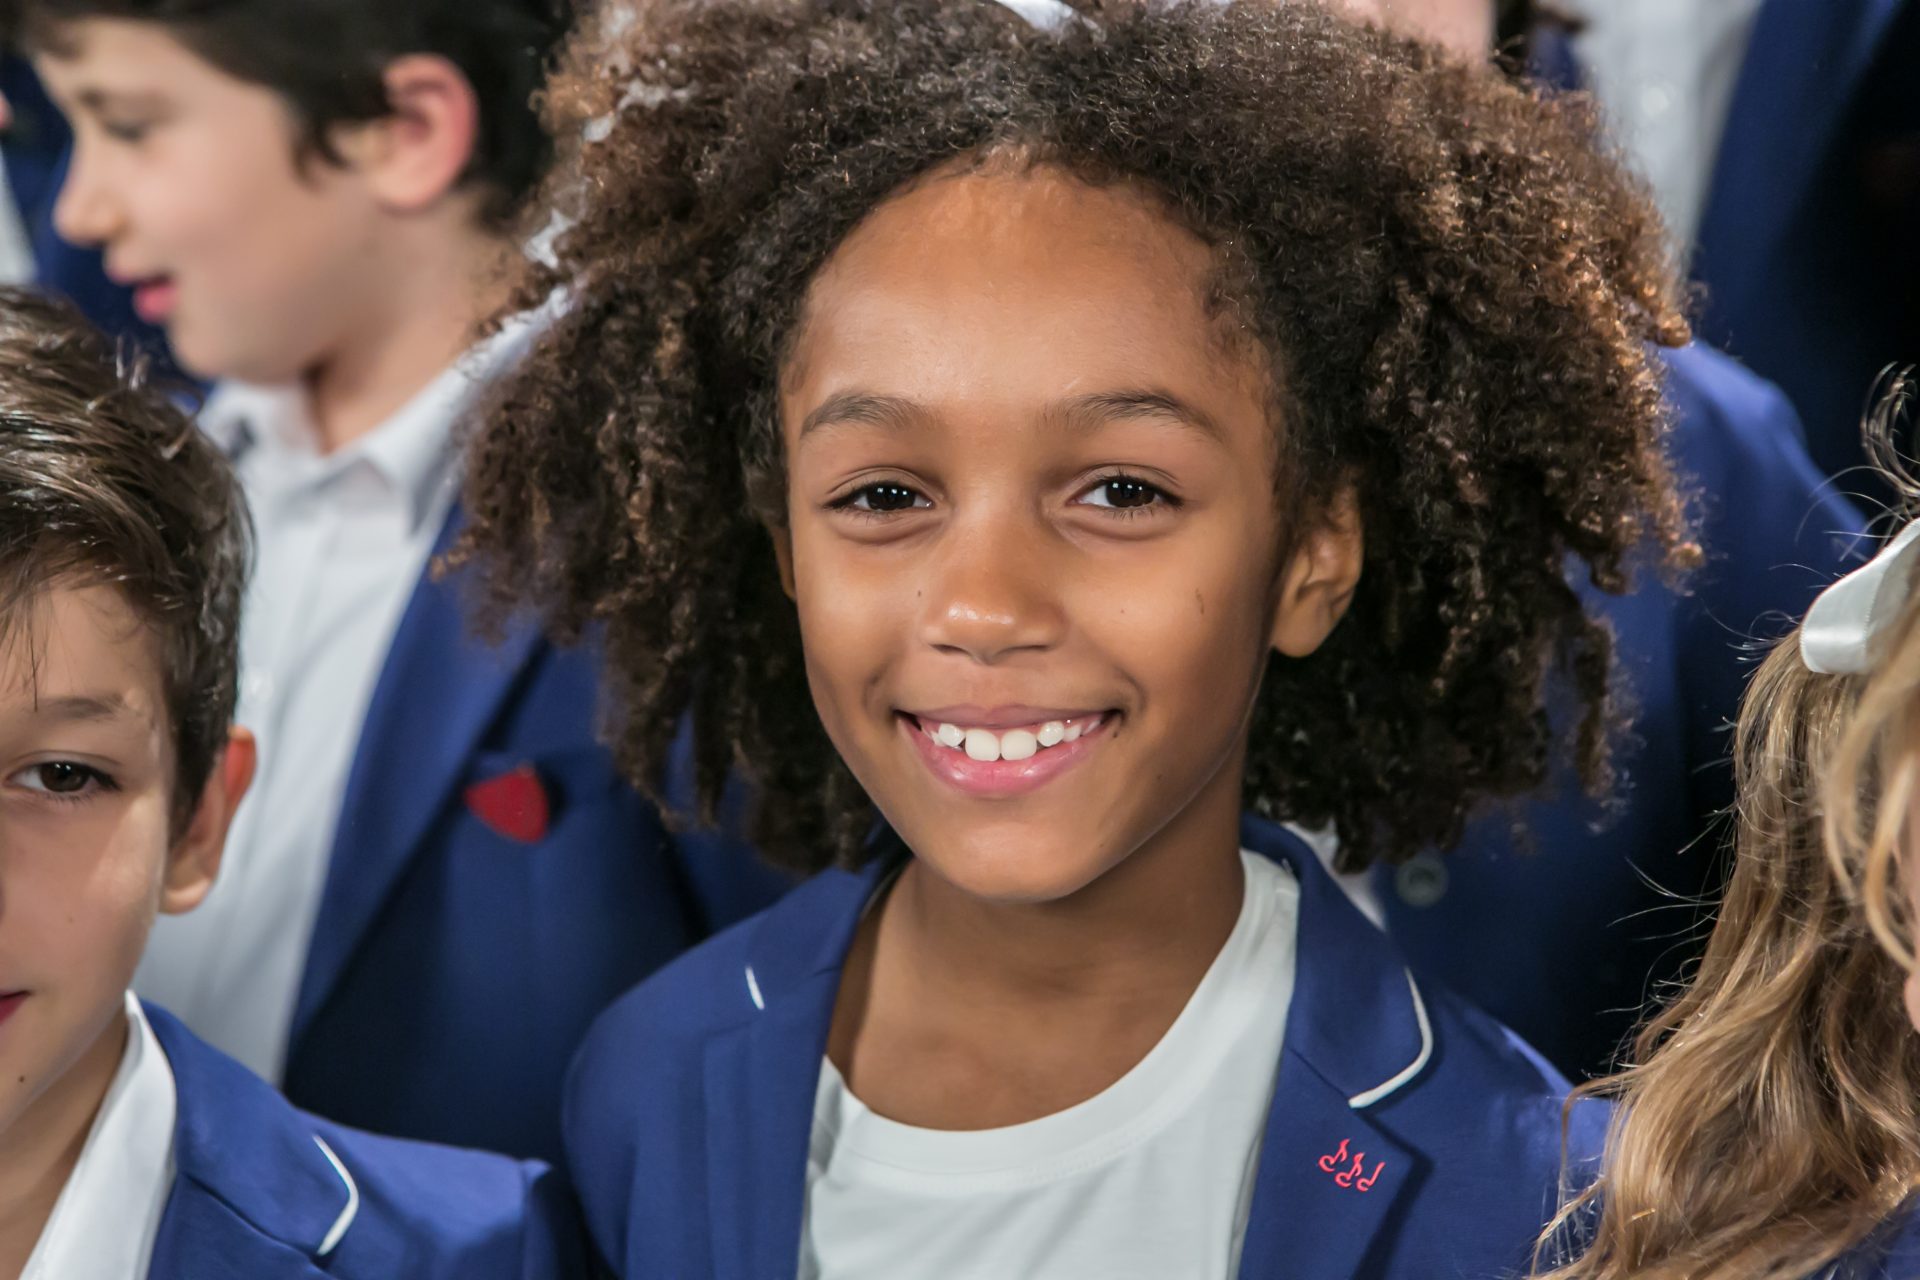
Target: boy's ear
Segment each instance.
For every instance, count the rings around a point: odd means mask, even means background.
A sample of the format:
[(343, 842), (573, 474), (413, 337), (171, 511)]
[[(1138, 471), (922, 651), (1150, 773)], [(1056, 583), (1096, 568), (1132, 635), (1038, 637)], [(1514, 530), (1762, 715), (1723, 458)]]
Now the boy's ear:
[(227, 835), (235, 813), (253, 779), (257, 757), (254, 736), (245, 728), (233, 727), (186, 824), (170, 849), (162, 890), (160, 909), (163, 914), (182, 914), (196, 908), (211, 889), (220, 869)]
[(1317, 650), (1345, 614), (1354, 597), (1364, 562), (1364, 538), (1355, 491), (1349, 486), (1338, 494), (1318, 524), (1306, 533), (1284, 570), (1270, 638), (1273, 648), (1290, 657), (1305, 657)]
[(430, 207), (458, 185), (479, 145), (480, 105), (474, 86), (454, 63), (438, 55), (408, 54), (391, 61), (382, 75), (390, 113), (378, 119), (339, 130), (334, 141), (351, 166), (368, 181), (378, 201), (398, 212), (416, 212)]

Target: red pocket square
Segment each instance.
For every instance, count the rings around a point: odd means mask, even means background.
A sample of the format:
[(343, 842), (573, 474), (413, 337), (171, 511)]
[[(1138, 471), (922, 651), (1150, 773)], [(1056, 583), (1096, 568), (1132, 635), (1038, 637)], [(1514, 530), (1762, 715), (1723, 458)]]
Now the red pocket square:
[(525, 843), (536, 843), (547, 834), (551, 813), (547, 790), (537, 770), (530, 764), (523, 764), (511, 771), (475, 784), (465, 789), (464, 798), (468, 809), (492, 830), (503, 837)]

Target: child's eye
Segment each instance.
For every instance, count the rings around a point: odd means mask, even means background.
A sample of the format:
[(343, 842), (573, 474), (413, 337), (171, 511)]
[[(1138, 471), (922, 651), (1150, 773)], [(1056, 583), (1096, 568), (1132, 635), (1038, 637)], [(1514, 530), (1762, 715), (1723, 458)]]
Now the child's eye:
[(930, 501), (917, 491), (903, 484), (889, 481), (870, 484), (857, 489), (834, 501), (831, 506), (836, 509), (848, 509), (865, 513), (884, 514), (931, 506)]
[(13, 775), (9, 782), (25, 790), (63, 799), (76, 798), (97, 789), (113, 790), (116, 784), (105, 774), (90, 766), (69, 761), (49, 761), (26, 767)]
[(103, 121), (100, 126), (103, 133), (114, 141), (126, 144), (137, 144), (144, 140), (150, 127), (144, 122)]
[(1131, 476), (1119, 475), (1101, 479), (1082, 493), (1079, 500), (1090, 506), (1126, 511), (1142, 510), (1156, 505), (1177, 506), (1178, 502), (1157, 486)]

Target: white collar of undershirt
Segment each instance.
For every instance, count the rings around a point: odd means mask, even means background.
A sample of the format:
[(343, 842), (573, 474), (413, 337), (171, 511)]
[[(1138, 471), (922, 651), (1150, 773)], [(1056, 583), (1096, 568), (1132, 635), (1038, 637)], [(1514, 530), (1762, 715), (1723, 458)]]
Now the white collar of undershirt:
[(135, 996), (126, 995), (127, 1043), (118, 1069), (97, 1113), (78, 1160), (25, 1267), (20, 1280), (145, 1280), (156, 1235), (174, 1180), (174, 1141), (177, 1105), (175, 1076)]
[(319, 453), (305, 387), (221, 382), (199, 414), (200, 425), (219, 447), (244, 465), (266, 459), (273, 474), (296, 483), (320, 483), (362, 462), (372, 467), (405, 501), (412, 526), (438, 513), (454, 472), (455, 422), (472, 408), (481, 393), (511, 370), (562, 309), (565, 300), (558, 294), (544, 306), (507, 319), (498, 330), (468, 349), (379, 426), (343, 449), (323, 458)]

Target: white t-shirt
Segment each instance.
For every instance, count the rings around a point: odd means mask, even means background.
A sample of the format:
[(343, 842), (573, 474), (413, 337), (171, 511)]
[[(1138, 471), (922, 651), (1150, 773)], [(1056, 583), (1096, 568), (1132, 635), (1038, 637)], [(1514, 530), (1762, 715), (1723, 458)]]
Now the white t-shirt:
[(896, 1280), (907, 1275), (956, 1280), (1229, 1280), (1237, 1265), (1294, 982), (1299, 886), (1280, 865), (1243, 850), (1246, 890), (1240, 915), (1226, 943), (1166, 1035), (1132, 1070), (1099, 1095), (1064, 1111), (1009, 1128), (959, 1132), (915, 1128), (877, 1116), (852, 1095), (831, 1062), (823, 1064), (815, 1107), (800, 1280)]
[(126, 997), (128, 1036), (121, 1062), (93, 1122), (78, 1159), (23, 1270), (20, 1280), (146, 1280), (152, 1250), (175, 1177), (173, 1152), (178, 1093), (169, 1063), (136, 998)]

